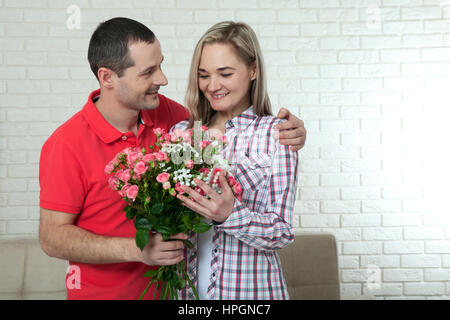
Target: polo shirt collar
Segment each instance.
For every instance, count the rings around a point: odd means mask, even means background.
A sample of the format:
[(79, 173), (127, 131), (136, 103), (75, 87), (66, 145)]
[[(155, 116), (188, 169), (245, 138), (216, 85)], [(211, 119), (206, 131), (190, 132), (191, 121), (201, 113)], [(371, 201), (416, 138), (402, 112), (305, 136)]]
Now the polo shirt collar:
[(245, 130), (257, 117), (257, 115), (255, 114), (253, 106), (251, 106), (248, 108), (243, 112), (230, 120), (229, 119), (226, 123), (226, 128), (227, 130), (233, 127), (235, 127), (238, 129)]
[[(90, 94), (87, 102), (83, 108), (82, 112), (85, 118), (93, 129), (95, 133), (99, 136), (102, 141), (106, 143), (110, 143), (119, 139), (123, 136), (123, 133), (118, 130), (111, 125), (100, 113), (95, 105), (93, 100), (99, 97), (100, 93), (100, 89), (97, 89)], [(140, 125), (144, 125), (148, 127), (153, 126), (153, 122), (150, 117), (148, 113), (144, 112), (141, 109), (140, 114)], [(141, 131), (140, 127), (139, 134)]]

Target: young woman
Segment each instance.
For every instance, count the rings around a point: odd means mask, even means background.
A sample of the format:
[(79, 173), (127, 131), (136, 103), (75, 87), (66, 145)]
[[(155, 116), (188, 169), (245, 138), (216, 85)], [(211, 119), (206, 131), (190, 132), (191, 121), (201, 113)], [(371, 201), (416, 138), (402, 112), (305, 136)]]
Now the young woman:
[[(297, 182), (298, 161), (296, 152), (291, 151), (288, 146), (281, 145), (277, 138), (277, 131), (272, 127), (284, 121), (272, 116), (267, 90), (262, 54), (254, 31), (244, 23), (222, 22), (211, 27), (199, 41), (194, 52), (190, 73), (186, 101), (191, 116), (190, 121), (179, 122), (173, 129), (185, 129), (193, 127), (194, 121), (200, 121), (210, 128), (218, 130), (226, 137), (227, 143), (223, 151), (224, 157), (230, 161), (231, 171), (243, 188), (242, 201), (235, 198), (224, 177), (219, 178), (224, 190), (220, 195), (199, 180), (195, 181), (210, 198), (205, 197), (188, 187), (184, 187), (187, 196), (178, 196), (186, 206), (197, 212), (213, 223), (211, 230), (190, 240), (197, 244), (196, 248), (187, 251), (188, 274), (195, 282), (201, 299), (289, 299), (279, 259), (276, 250), (284, 247), (293, 241), (292, 218)], [(185, 289), (180, 298), (194, 299), (192, 289)], [(195, 201), (189, 200), (188, 195)]]

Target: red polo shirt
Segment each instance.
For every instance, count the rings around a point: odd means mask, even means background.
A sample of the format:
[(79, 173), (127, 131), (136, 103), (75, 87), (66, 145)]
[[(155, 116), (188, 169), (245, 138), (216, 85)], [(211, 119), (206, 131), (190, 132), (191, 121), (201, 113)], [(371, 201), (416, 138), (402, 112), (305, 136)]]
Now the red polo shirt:
[[(168, 131), (174, 124), (187, 118), (188, 113), (185, 107), (159, 94), (160, 106), (153, 110), (141, 111), (140, 115), (142, 120), (137, 137), (131, 132), (121, 133), (106, 121), (97, 109), (93, 101), (100, 93), (99, 89), (90, 94), (89, 98), (83, 109), (58, 128), (44, 144), (41, 152), (39, 177), (40, 185), (40, 207), (78, 215), (75, 221), (76, 225), (95, 234), (116, 237), (135, 237), (136, 232), (132, 221), (127, 219), (123, 210), (126, 204), (117, 193), (109, 188), (107, 175), (105, 173), (105, 166), (117, 153), (128, 147), (147, 147), (157, 140), (152, 128), (163, 128)], [(69, 270), (79, 271), (81, 286), (68, 285), (68, 299), (137, 299), (145, 288), (149, 279), (142, 277), (149, 267), (141, 263), (87, 264), (69, 261), (74, 267)], [(154, 296), (152, 287), (145, 297), (150, 299)], [(75, 274), (70, 272), (66, 279), (73, 282)]]

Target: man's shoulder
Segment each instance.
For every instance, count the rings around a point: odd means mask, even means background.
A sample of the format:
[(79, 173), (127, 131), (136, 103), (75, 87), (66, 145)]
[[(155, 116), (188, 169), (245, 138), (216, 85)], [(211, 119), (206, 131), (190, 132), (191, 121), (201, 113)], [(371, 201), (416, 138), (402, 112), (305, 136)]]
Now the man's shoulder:
[(82, 133), (86, 131), (86, 123), (81, 111), (79, 111), (66, 121), (62, 124), (49, 136), (44, 145), (48, 145), (57, 143), (65, 144), (67, 145), (72, 144), (77, 141), (82, 139)]

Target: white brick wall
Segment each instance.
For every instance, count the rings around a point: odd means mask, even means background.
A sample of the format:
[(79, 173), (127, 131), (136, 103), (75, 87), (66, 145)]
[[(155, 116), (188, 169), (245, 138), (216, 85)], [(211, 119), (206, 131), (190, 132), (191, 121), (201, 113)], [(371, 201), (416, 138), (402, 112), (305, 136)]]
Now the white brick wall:
[[(307, 146), (300, 152), (300, 175), (295, 224), (299, 230), (332, 232), (338, 240), (342, 295), (374, 295), (380, 299), (440, 298), (450, 298), (450, 207), (445, 201), (448, 197), (449, 165), (448, 137), (450, 61), (450, 2), (446, 0), (211, 0), (136, 0), (132, 1), (78, 0), (0, 0), (0, 239), (38, 236), (38, 162), (41, 145), (55, 128), (81, 108), (89, 91), (97, 87), (86, 60), (89, 36), (100, 21), (116, 16), (126, 16), (139, 20), (153, 29), (161, 41), (169, 84), (162, 92), (182, 104), (192, 49), (201, 34), (214, 23), (225, 19), (242, 20), (253, 26), (261, 42), (268, 68), (270, 93), (276, 110), (283, 105), (304, 119), (308, 132)], [(69, 29), (66, 24), (69, 14), (65, 11), (73, 3), (81, 9), (81, 29)], [(380, 282), (373, 286), (367, 270), (379, 267)]]

